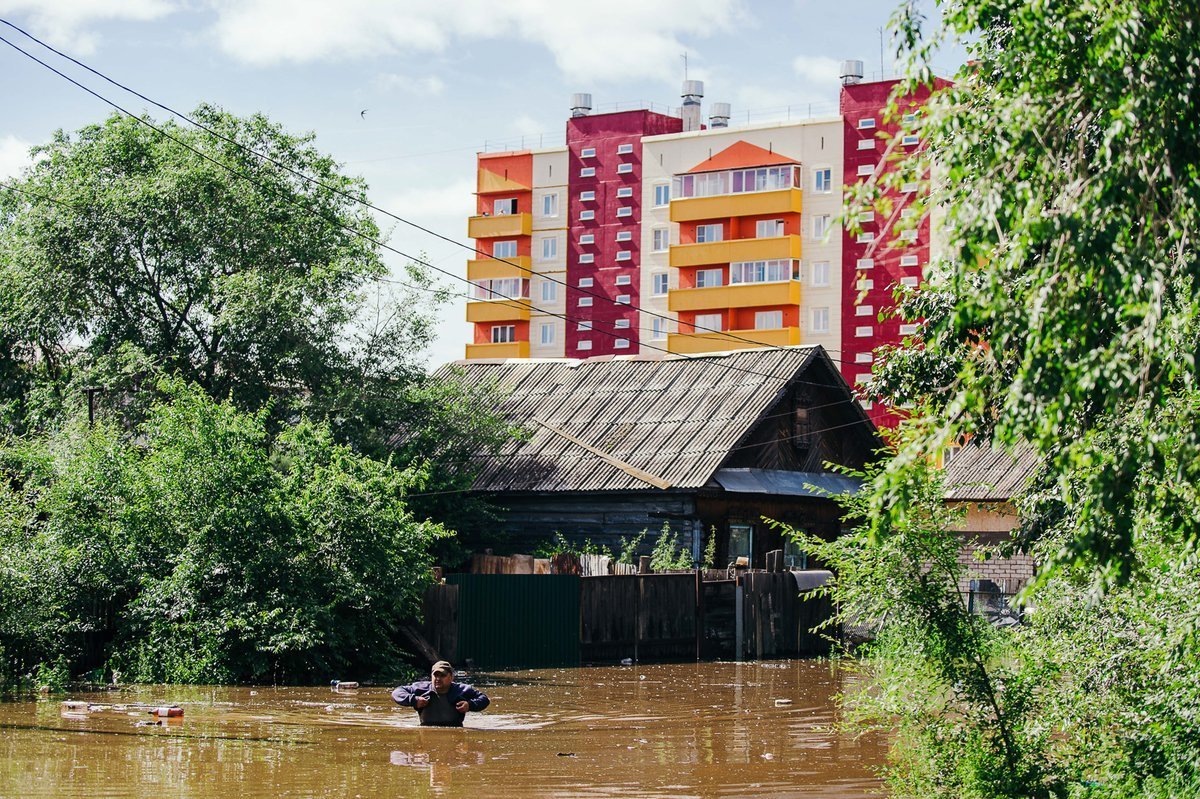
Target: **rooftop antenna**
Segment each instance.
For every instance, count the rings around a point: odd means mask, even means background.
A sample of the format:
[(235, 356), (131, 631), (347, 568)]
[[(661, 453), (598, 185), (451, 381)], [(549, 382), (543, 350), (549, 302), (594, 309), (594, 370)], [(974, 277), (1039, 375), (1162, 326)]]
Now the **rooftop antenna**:
[(880, 40), (880, 63), (881, 67), (880, 74), (880, 78), (882, 81), (885, 77), (884, 68), (884, 27), (878, 28)]
[(686, 81), (688, 78), (688, 55), (686, 51), (680, 55), (683, 61), (684, 73), (684, 80)]

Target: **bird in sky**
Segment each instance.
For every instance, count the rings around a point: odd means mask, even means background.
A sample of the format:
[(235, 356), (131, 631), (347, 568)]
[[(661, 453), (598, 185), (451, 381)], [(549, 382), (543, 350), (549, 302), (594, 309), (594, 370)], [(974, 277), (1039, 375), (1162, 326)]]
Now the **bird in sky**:
[(369, 109), (363, 109), (360, 113), (360, 118), (365, 119), (365, 115)]

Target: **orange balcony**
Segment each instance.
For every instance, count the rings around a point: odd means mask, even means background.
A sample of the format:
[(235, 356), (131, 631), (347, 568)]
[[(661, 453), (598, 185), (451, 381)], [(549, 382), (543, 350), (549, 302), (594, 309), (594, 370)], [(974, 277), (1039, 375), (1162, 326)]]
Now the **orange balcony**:
[(490, 300), (486, 301), (472, 301), (467, 303), (466, 310), (467, 321), (471, 323), (478, 323), (512, 321), (528, 321), (530, 317), (530, 305), (528, 300), (519, 301), (501, 300)]
[(506, 343), (466, 344), (466, 359), (490, 359), (529, 358), (529, 341), (517, 341)]
[(532, 230), (532, 215), (527, 213), (475, 216), (469, 217), (468, 224), (468, 236), (475, 239), (524, 236), (530, 235)]
[(801, 344), (801, 333), (798, 327), (761, 330), (735, 330), (727, 331), (728, 335), (721, 333), (669, 334), (667, 348), (671, 353), (690, 354), (746, 349), (760, 347), (777, 347)]
[(801, 258), (801, 237), (796, 234), (781, 237), (740, 239), (708, 243), (677, 245), (670, 248), (669, 265), (676, 268), (748, 261), (779, 260), (797, 260)]
[(740, 284), (715, 287), (670, 290), (668, 294), (668, 309), (674, 312), (716, 310), (736, 308), (796, 305), (800, 304), (801, 284), (797, 280), (772, 283)]
[(470, 281), (510, 278), (526, 278), (530, 277), (531, 260), (529, 256), (516, 256), (498, 260), (487, 258), (468, 260), (467, 265), (467, 277)]
[(802, 193), (798, 187), (771, 191), (743, 193), (706, 197), (679, 199), (672, 199), (670, 203), (670, 219), (674, 222), (683, 222), (787, 213), (801, 213)]

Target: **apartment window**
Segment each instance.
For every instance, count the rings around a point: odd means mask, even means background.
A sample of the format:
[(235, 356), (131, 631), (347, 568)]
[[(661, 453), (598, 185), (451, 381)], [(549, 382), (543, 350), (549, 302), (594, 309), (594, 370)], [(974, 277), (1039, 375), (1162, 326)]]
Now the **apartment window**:
[(756, 222), (756, 238), (766, 238), (779, 237), (784, 235), (784, 224), (783, 220), (760, 220)]
[(696, 271), (696, 288), (720, 287), (723, 283), (723, 269), (718, 268), (716, 269), (704, 269)]
[(631, 327), (630, 320), (625, 318), (621, 318), (614, 321), (614, 328), (619, 329), (627, 329)]
[(793, 261), (782, 259), (747, 262), (735, 262), (730, 264), (730, 284), (777, 282), (786, 281), (792, 279)]
[(580, 212), (579, 217), (580, 221), (590, 221), (595, 219), (595, 210), (584, 210)]
[(557, 256), (557, 238), (547, 238), (542, 240), (542, 247), (541, 260), (547, 261), (555, 259)]
[(902, 120), (903, 124), (908, 125), (915, 124), (917, 120), (917, 113), (911, 112), (903, 115)]
[(579, 243), (582, 245), (590, 245), (594, 244), (595, 238), (594, 234), (584, 234), (580, 236)]
[(858, 384), (866, 384), (870, 381), (871, 377), (871, 373), (861, 373), (856, 375), (855, 382)]
[(542, 215), (545, 217), (558, 217), (558, 193), (542, 195)]
[(496, 325), (491, 327), (491, 343), (510, 343), (515, 341), (515, 325)]
[(901, 210), (900, 217), (903, 219), (908, 219), (912, 218), (916, 216), (916, 209), (912, 208), (906, 208)]
[(659, 317), (655, 317), (652, 321), (651, 338), (655, 340), (661, 340), (665, 338), (670, 331), (670, 325), (669, 320)]
[(859, 326), (855, 328), (855, 336), (861, 338), (868, 338), (873, 336), (873, 328), (870, 326)]
[(557, 284), (550, 281), (545, 281), (541, 283), (541, 300), (548, 303), (557, 301)]
[(919, 282), (919, 278), (915, 276), (907, 276), (901, 278), (899, 282), (903, 286), (910, 288), (916, 288)]
[(670, 198), (670, 185), (665, 183), (654, 185), (654, 206), (659, 207), (668, 205)]
[(656, 252), (668, 251), (670, 244), (670, 232), (668, 228), (655, 228), (652, 232), (652, 250)]
[(657, 296), (662, 296), (667, 294), (669, 289), (669, 274), (666, 272), (657, 272), (652, 274), (652, 293)]
[(579, 264), (589, 264), (594, 263), (595, 255), (592, 253), (581, 253), (579, 256)]
[(577, 331), (589, 331), (593, 329), (593, 321), (579, 321), (577, 325)]
[(629, 250), (623, 250), (617, 252), (615, 260), (620, 261), (624, 261), (631, 260), (632, 256), (632, 252)]
[(828, 287), (830, 284), (830, 262), (826, 261), (816, 261), (811, 264), (811, 285), (814, 287)]
[(495, 215), (512, 215), (517, 213), (517, 199), (513, 198), (509, 199), (498, 199), (493, 202), (493, 211)]
[(873, 174), (875, 170), (875, 165), (871, 164), (865, 164), (857, 167), (857, 176), (869, 176)]
[(860, 139), (857, 144), (857, 149), (861, 151), (870, 150), (875, 150), (875, 139)]
[(498, 241), (493, 244), (493, 251), (492, 253), (495, 258), (515, 258), (517, 255), (517, 242), (514, 240), (508, 240), (504, 241)]
[(593, 297), (589, 296), (579, 297), (578, 304), (579, 307), (589, 307), (593, 305)]
[(755, 313), (755, 329), (759, 330), (774, 329), (778, 329), (783, 327), (783, 317), (781, 309), (772, 311), (760, 311)]
[(875, 218), (875, 214), (874, 211), (866, 211), (859, 214), (857, 218), (859, 222), (873, 222)]
[(858, 120), (857, 126), (859, 130), (868, 129), (872, 129), (876, 127), (876, 120), (872, 117), (870, 118), (863, 118)]
[(918, 256), (914, 255), (905, 255), (900, 257), (900, 266), (905, 267), (914, 267), (918, 265)]
[(705, 243), (718, 242), (723, 240), (723, 224), (719, 223), (699, 225), (696, 228), (696, 243)]
[(630, 344), (629, 339), (625, 338), (617, 338), (614, 343), (614, 349), (621, 349), (628, 348)]
[(622, 231), (618, 231), (615, 238), (615, 239), (618, 242), (632, 241), (632, 231), (624, 230)]
[(857, 353), (855, 357), (855, 363), (869, 363), (873, 362), (873, 357), (872, 353), (867, 352), (865, 353)]
[(866, 291), (874, 289), (873, 279), (864, 279), (857, 280), (856, 287), (858, 291)]
[(627, 186), (618, 188), (616, 197), (620, 198), (629, 198), (633, 196), (633, 188)]
[(553, 323), (542, 323), (539, 327), (540, 334), (539, 339), (541, 345), (552, 345), (555, 341), (555, 328)]
[(917, 191), (918, 187), (917, 182), (907, 182), (902, 184), (901, 191), (904, 193), (912, 193)]
[(811, 332), (816, 333), (828, 333), (830, 330), (830, 309), (827, 307), (817, 307), (811, 309), (810, 314), (811, 328)]
[(633, 164), (629, 163), (622, 163), (617, 165), (617, 174), (627, 174), (633, 172)]
[(822, 168), (814, 170), (814, 190), (817, 192), (826, 193), (832, 190), (832, 168)]
[(905, 336), (909, 336), (917, 334), (919, 329), (919, 325), (914, 323), (900, 324), (899, 331), (900, 335)]
[(862, 258), (857, 260), (856, 265), (858, 269), (870, 269), (874, 268), (874, 262), (873, 258)]
[(723, 330), (723, 320), (721, 314), (698, 314), (695, 316), (694, 327), (697, 332), (706, 332), (719, 331)]
[(874, 308), (870, 305), (860, 305), (855, 308), (855, 316), (874, 316)]
[(630, 143), (626, 143), (618, 145), (617, 150), (617, 154), (621, 155), (630, 154), (633, 152), (633, 145)]
[(615, 301), (619, 304), (631, 304), (631, 295), (627, 294), (618, 294)]
[(856, 241), (859, 243), (869, 243), (875, 240), (875, 232), (864, 232), (857, 235)]
[(529, 280), (520, 278), (502, 278), (504, 279), (480, 280), (472, 281), (474, 299), (483, 300), (518, 298), (529, 298)]
[(590, 191), (582, 191), (579, 196), (580, 201), (587, 202), (594, 201), (595, 197), (595, 191), (588, 190)]
[(591, 277), (584, 277), (579, 279), (578, 286), (582, 288), (588, 288), (593, 287), (594, 283), (594, 279)]
[(815, 239), (824, 239), (829, 232), (831, 221), (831, 216), (827, 214), (821, 214), (812, 216), (812, 237)]
[(919, 136), (915, 134), (908, 134), (903, 136), (901, 142), (902, 146), (916, 146), (919, 142)]
[(616, 216), (619, 218), (632, 216), (633, 212), (632, 207), (620, 207), (617, 209)]
[(594, 177), (596, 172), (595, 167), (585, 167), (580, 170), (580, 178), (587, 178)]
[(589, 147), (587, 148), (583, 148), (580, 153), (580, 158), (591, 158), (595, 157), (596, 153), (596, 149), (593, 147)]
[(579, 341), (577, 345), (577, 349), (581, 351), (590, 351), (592, 348), (592, 341), (588, 340)]
[(618, 275), (615, 280), (615, 285), (631, 285), (631, 276), (627, 274), (622, 275)]
[(915, 241), (918, 237), (918, 231), (915, 229), (903, 230), (899, 235), (899, 238), (904, 241)]

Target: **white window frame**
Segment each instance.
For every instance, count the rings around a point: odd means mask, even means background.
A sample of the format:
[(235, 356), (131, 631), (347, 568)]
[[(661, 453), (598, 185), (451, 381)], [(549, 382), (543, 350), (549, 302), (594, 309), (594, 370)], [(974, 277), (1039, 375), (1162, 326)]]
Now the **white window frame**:
[(823, 240), (830, 233), (832, 217), (828, 214), (818, 214), (812, 216), (812, 238), (816, 240)]
[(905, 267), (914, 267), (919, 265), (919, 260), (917, 255), (902, 255), (900, 259), (900, 266)]
[(873, 363), (873, 354), (869, 352), (861, 352), (856, 354), (855, 359), (855, 363)]
[(723, 318), (723, 314), (717, 313), (715, 314), (698, 314), (694, 317), (693, 328), (701, 333), (725, 331)]
[(874, 307), (871, 305), (859, 305), (855, 307), (855, 316), (864, 316), (868, 317), (874, 315), (875, 311)]
[(588, 147), (586, 148), (582, 148), (580, 152), (580, 158), (592, 158), (596, 156), (596, 148), (592, 147)]
[(815, 333), (830, 333), (830, 309), (827, 307), (815, 307), (810, 309), (810, 332)]
[(544, 346), (553, 345), (555, 342), (555, 325), (552, 323), (540, 323), (539, 328), (539, 343)]
[(542, 239), (542, 243), (540, 260), (545, 261), (556, 260), (558, 252), (557, 246), (558, 242), (557, 237), (548, 237)]
[(814, 182), (813, 183), (815, 193), (832, 193), (832, 168), (826, 167), (813, 169)]
[(616, 232), (615, 240), (618, 242), (624, 242), (632, 240), (632, 231), (624, 230)]
[(875, 265), (873, 258), (859, 258), (856, 263), (856, 268), (864, 270), (867, 269), (873, 269)]
[(587, 234), (583, 234), (580, 236), (579, 243), (582, 245), (590, 245), (594, 244), (595, 238), (594, 234), (589, 233)]
[(652, 296), (664, 296), (669, 293), (670, 285), (670, 277), (668, 272), (656, 272), (651, 275), (652, 281)]
[(633, 172), (634, 166), (632, 163), (622, 163), (617, 165), (617, 170), (616, 170), (618, 174), (628, 174)]
[(581, 211), (579, 217), (579, 221), (591, 221), (595, 219), (595, 211), (590, 209), (586, 209)]
[(632, 304), (631, 295), (627, 294), (619, 294), (616, 298), (615, 302), (619, 304)]
[[(518, 202), (517, 198), (502, 198), (493, 200), (493, 215), (498, 216), (514, 215), (518, 213)], [(511, 210), (501, 210), (502, 208), (507, 209), (511, 208)]]
[(652, 319), (651, 336), (651, 340), (662, 340), (666, 338), (670, 331), (670, 320), (660, 317), (656, 317)]
[(861, 177), (872, 175), (875, 171), (877, 165), (871, 164), (864, 164), (857, 167), (856, 174)]
[(592, 350), (593, 345), (591, 340), (582, 340), (577, 343), (577, 349), (581, 351), (588, 351)]
[(547, 303), (557, 302), (557, 283), (547, 280), (541, 283), (541, 289), (540, 293), (542, 302)]
[(548, 193), (542, 196), (542, 216), (548, 218), (555, 218), (559, 216), (559, 195), (556, 193)]
[(919, 284), (919, 278), (915, 276), (904, 276), (906, 277), (901, 277), (899, 281), (900, 285), (910, 288), (916, 288)]
[(618, 207), (616, 214), (617, 218), (629, 217), (633, 215), (633, 208), (628, 206)]
[(579, 307), (591, 307), (593, 304), (593, 297), (589, 296), (579, 297), (578, 304)]
[(696, 288), (709, 288), (720, 287), (726, 285), (725, 274), (724, 268), (720, 267), (716, 268), (700, 269), (695, 272)]
[(860, 118), (857, 123), (857, 127), (859, 130), (872, 129), (876, 127), (876, 121), (874, 117), (870, 117), (868, 118)]
[(919, 332), (920, 326), (916, 323), (907, 323), (899, 325), (899, 334), (902, 336), (908, 336), (915, 335)]
[(616, 194), (617, 198), (629, 198), (633, 196), (633, 188), (626, 186), (624, 187), (619, 187)]
[(577, 324), (576, 331), (589, 331), (593, 329), (593, 322), (589, 320), (580, 320)]
[(518, 244), (516, 240), (494, 241), (492, 251), (492, 257), (498, 259), (508, 259), (517, 257), (518, 248)]
[(855, 328), (855, 337), (860, 338), (871, 338), (874, 334), (874, 328), (870, 326), (859, 326)]
[(594, 177), (596, 173), (596, 167), (583, 167), (580, 171), (580, 178), (587, 178)]
[(614, 321), (614, 329), (629, 329), (631, 326), (630, 320), (626, 318), (620, 318)]
[(654, 207), (664, 207), (668, 205), (670, 200), (670, 183), (658, 183), (654, 185)]
[(785, 229), (784, 220), (780, 219), (756, 220), (756, 238), (773, 238), (785, 236)]
[(918, 230), (914, 228), (901, 231), (898, 238), (903, 241), (916, 241), (918, 237)]
[(622, 349), (629, 348), (630, 344), (629, 339), (625, 338), (617, 338), (614, 342), (614, 349)]
[(857, 144), (857, 150), (861, 151), (872, 150), (876, 149), (876, 143), (874, 139), (868, 138), (866, 139), (860, 139)]
[(652, 229), (652, 252), (665, 252), (669, 250), (670, 246), (670, 228), (661, 227)]
[(591, 253), (580, 253), (578, 263), (583, 264), (589, 264), (594, 263), (595, 259), (595, 254)]
[(829, 287), (831, 284), (831, 267), (829, 261), (815, 261), (810, 263), (810, 282), (812, 287), (817, 288)]
[(697, 225), (695, 232), (695, 239), (696, 243), (712, 243), (719, 242), (724, 240), (724, 227), (723, 223), (708, 223), (710, 224)]
[(859, 291), (868, 291), (874, 289), (874, 284), (873, 279), (861, 278), (856, 283), (856, 289)]
[(632, 259), (632, 251), (628, 250), (622, 250), (617, 252), (615, 259), (617, 261), (626, 261)]
[(920, 140), (919, 136), (915, 134), (907, 134), (902, 137), (901, 142), (901, 146), (915, 146), (919, 144)]
[(490, 333), (491, 343), (496, 344), (515, 343), (515, 325), (492, 325)]
[(594, 278), (590, 277), (583, 277), (578, 280), (578, 287), (583, 288), (589, 288), (594, 286)]
[(631, 276), (627, 274), (624, 274), (616, 276), (615, 281), (615, 285), (630, 285), (632, 281)]
[(616, 152), (619, 155), (633, 154), (633, 143), (623, 143), (623, 144), (618, 145)]
[(781, 329), (783, 326), (783, 314), (782, 310), (774, 310), (770, 311), (755, 311), (754, 324), (756, 330), (766, 330)]
[(876, 237), (876, 233), (869, 231), (865, 231), (857, 235), (856, 240), (859, 243), (870, 243), (874, 241)]
[(595, 200), (595, 190), (581, 191), (578, 199), (582, 202), (589, 202)]

